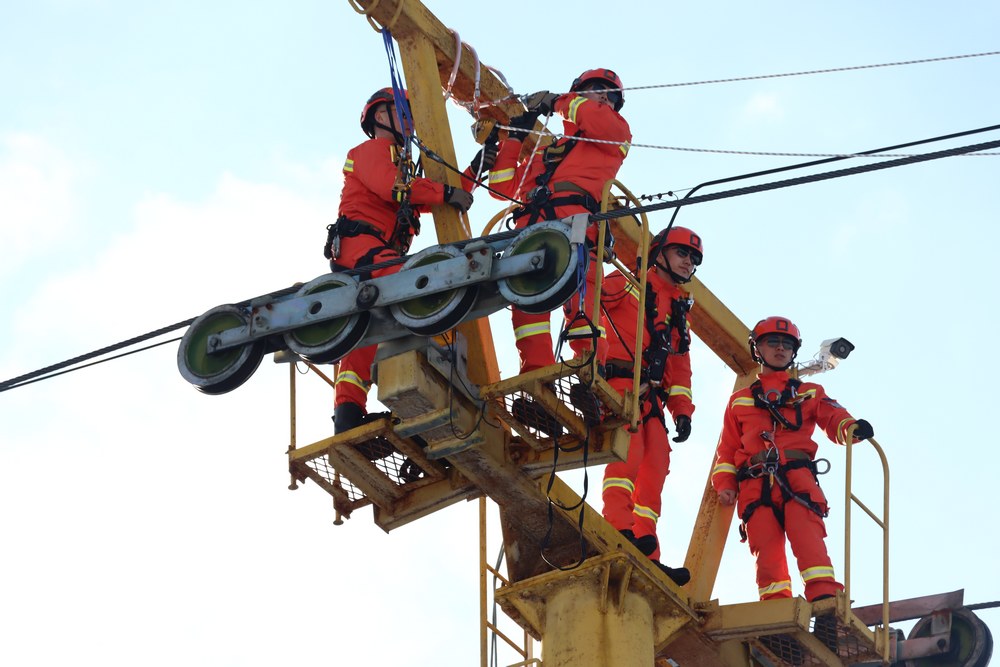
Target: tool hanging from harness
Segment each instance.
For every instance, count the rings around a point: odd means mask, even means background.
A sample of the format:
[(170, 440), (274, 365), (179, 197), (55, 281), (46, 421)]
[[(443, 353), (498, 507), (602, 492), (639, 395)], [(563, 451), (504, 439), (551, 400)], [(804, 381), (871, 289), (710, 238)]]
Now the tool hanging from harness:
[[(650, 385), (660, 393), (661, 400), (667, 400), (668, 390), (662, 386), (668, 357), (672, 354), (686, 354), (690, 347), (690, 335), (687, 325), (687, 315), (693, 304), (693, 299), (672, 299), (670, 316), (664, 322), (665, 326), (658, 326), (658, 311), (656, 303), (656, 296), (651, 284), (647, 282), (645, 305), (645, 324), (650, 337), (650, 344), (643, 353)], [(677, 331), (678, 339), (677, 350), (673, 349), (673, 331)]]
[(337, 264), (340, 254), (341, 239), (363, 235), (370, 235), (379, 239), (383, 245), (356, 262), (358, 266), (372, 263), (373, 256), (385, 248), (391, 248), (402, 255), (407, 253), (411, 245), (413, 237), (420, 232), (419, 219), (413, 210), (409, 200), (411, 183), (416, 169), (405, 151), (399, 151), (395, 145), (392, 149), (392, 158), (397, 167), (397, 178), (393, 188), (393, 200), (399, 204), (394, 227), (388, 239), (384, 238), (384, 232), (377, 227), (361, 220), (353, 220), (342, 215), (334, 223), (327, 226), (327, 238), (324, 247), (324, 256), (331, 261), (332, 270), (341, 270), (355, 268)]

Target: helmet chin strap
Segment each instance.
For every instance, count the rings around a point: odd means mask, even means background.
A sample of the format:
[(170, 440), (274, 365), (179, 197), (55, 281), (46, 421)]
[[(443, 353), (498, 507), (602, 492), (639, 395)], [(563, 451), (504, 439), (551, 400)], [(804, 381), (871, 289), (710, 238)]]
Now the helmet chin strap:
[(675, 283), (680, 284), (684, 284), (689, 283), (696, 273), (697, 267), (693, 268), (690, 277), (685, 277), (673, 271), (669, 264), (669, 261), (663, 263), (664, 252), (667, 247), (663, 247), (657, 255), (654, 264), (656, 267), (668, 274)]
[(390, 126), (387, 126), (375, 120), (373, 122), (373, 126), (391, 132), (397, 145), (402, 146), (405, 140), (402, 134), (396, 126), (396, 121), (395, 114), (389, 112)]

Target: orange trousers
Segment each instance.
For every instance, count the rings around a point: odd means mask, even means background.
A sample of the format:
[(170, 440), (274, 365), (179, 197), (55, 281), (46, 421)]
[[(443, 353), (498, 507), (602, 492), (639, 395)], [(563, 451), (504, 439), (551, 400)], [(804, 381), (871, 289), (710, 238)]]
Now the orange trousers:
[[(610, 463), (605, 468), (602, 490), (603, 506), (602, 514), (608, 522), (618, 530), (631, 529), (637, 538), (649, 535), (655, 536), (661, 508), (661, 496), (666, 477), (669, 473), (670, 455), (671, 449), (663, 417), (663, 408), (656, 396), (640, 401), (641, 416), (638, 431), (631, 435), (626, 461)], [(626, 387), (631, 389), (632, 380), (628, 378), (614, 378), (608, 383), (622, 394)], [(658, 544), (650, 558), (660, 560), (660, 549)], [(655, 410), (659, 414), (651, 414)]]
[[(354, 349), (341, 359), (335, 383), (334, 406), (349, 402), (357, 404), (366, 412), (367, 396), (371, 385), (372, 368), (377, 350), (377, 344), (361, 348)], [(336, 260), (338, 265), (345, 268), (357, 268), (401, 257), (399, 252), (391, 248), (383, 246), (381, 240), (369, 235), (354, 236), (341, 240), (342, 256)], [(402, 268), (402, 263), (372, 272), (371, 278), (396, 273)]]
[[(758, 506), (746, 523), (746, 528), (749, 547), (756, 560), (756, 577), (761, 600), (792, 597), (790, 577), (786, 559), (786, 537), (796, 559), (805, 587), (804, 597), (811, 601), (821, 596), (835, 594), (844, 587), (836, 581), (833, 567), (825, 543), (826, 532), (823, 517), (797, 501), (784, 499), (777, 482), (771, 484), (771, 502), (783, 512), (784, 526), (779, 523), (774, 511), (766, 505)], [(804, 493), (825, 512), (828, 508), (825, 496), (811, 472), (806, 467), (787, 471), (788, 487), (796, 493)], [(742, 480), (739, 490), (738, 514), (742, 516), (747, 506), (761, 497), (765, 478)]]

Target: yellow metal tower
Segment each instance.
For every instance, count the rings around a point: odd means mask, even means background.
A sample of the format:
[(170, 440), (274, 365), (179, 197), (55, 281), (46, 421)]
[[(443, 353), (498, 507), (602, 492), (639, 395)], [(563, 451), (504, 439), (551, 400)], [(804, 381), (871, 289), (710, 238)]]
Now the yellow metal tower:
[[(490, 497), (499, 509), (508, 572), (494, 598), (507, 614), (543, 646), (542, 660), (526, 660), (549, 667), (787, 664), (891, 664), (955, 652), (949, 642), (962, 641), (971, 653), (963, 664), (986, 664), (990, 655), (962, 634), (983, 632), (975, 617), (963, 616), (961, 592), (863, 609), (850, 608), (850, 547), (846, 559), (847, 590), (836, 598), (810, 604), (802, 598), (724, 605), (711, 598), (734, 510), (721, 505), (708, 481), (684, 563), (693, 579), (681, 590), (552, 472), (625, 459), (628, 443), (627, 426), (635, 420), (634, 391), (620, 397), (589, 365), (560, 364), (501, 381), (488, 318), (482, 317), (459, 324), (440, 345), (385, 344), (378, 356), (378, 396), (394, 416), (299, 448), (295, 441), (295, 372), (292, 368), (292, 445), (288, 451), (292, 485), (310, 479), (332, 495), (338, 518), (372, 504), (376, 524), (389, 531), (463, 499)], [(450, 94), (460, 102), (492, 101), (475, 110), (484, 117), (504, 122), (521, 109), (504, 84), (463, 44), (425, 7), (417, 0), (349, 0), (376, 30), (388, 28), (398, 43), (416, 126), (423, 144), (450, 164), (457, 163), (441, 87), (450, 85)], [(689, 317), (693, 332), (736, 373), (735, 389), (750, 385), (758, 371), (745, 346), (749, 329), (697, 278), (687, 286), (696, 303)], [(629, 215), (610, 220), (620, 267), (629, 267), (649, 247), (646, 220)], [(566, 434), (549, 439), (515, 419), (512, 401), (525, 395), (540, 403), (557, 419)], [(590, 384), (614, 417), (592, 427), (567, 399), (571, 380)], [(472, 231), (454, 208), (442, 205), (432, 210), (438, 243), (453, 244), (471, 239)], [(905, 646), (890, 630), (889, 622), (937, 613)], [(847, 488), (847, 507), (856, 504), (888, 532), (888, 472), (881, 511), (872, 511)], [(393, 454), (372, 462), (356, 446), (378, 436), (392, 445)], [(836, 653), (811, 633), (816, 616), (834, 620)], [(427, 177), (459, 187), (458, 175), (429, 159), (424, 164)], [(456, 253), (474, 266), (486, 247), (469, 244)], [(630, 202), (630, 194), (618, 183), (618, 195), (607, 194), (604, 204)], [(219, 315), (231, 327), (242, 323), (228, 311)]]

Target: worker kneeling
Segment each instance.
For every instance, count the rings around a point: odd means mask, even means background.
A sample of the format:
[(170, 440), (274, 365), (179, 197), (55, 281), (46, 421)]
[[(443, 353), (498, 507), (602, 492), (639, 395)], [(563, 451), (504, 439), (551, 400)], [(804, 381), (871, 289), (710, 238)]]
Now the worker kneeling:
[(695, 408), (692, 400), (689, 349), (690, 341), (687, 314), (693, 302), (679, 286), (690, 281), (703, 257), (702, 239), (689, 229), (674, 226), (657, 234), (650, 247), (645, 300), (645, 325), (639, 358), (634, 355), (639, 298), (638, 289), (626, 276), (616, 271), (609, 275), (604, 285), (602, 303), (610, 327), (608, 360), (605, 370), (609, 384), (621, 393), (632, 388), (635, 363), (641, 363), (640, 409), (641, 417), (638, 431), (631, 436), (627, 461), (606, 465), (602, 490), (604, 517), (642, 552), (649, 557), (678, 585), (685, 585), (691, 578), (687, 568), (672, 568), (659, 563), (660, 551), (656, 530), (661, 508), (661, 494), (669, 468), (671, 450), (665, 420), (665, 406), (672, 416), (676, 431), (674, 442), (685, 442), (691, 433), (691, 416)]

